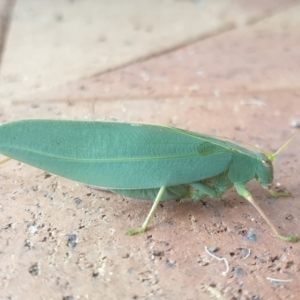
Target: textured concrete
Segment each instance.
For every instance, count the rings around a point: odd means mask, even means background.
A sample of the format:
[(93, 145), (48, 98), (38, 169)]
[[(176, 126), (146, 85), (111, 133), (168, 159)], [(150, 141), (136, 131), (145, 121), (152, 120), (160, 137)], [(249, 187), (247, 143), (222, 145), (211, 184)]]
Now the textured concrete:
[(224, 32), (252, 24), (267, 17), (295, 6), (296, 0), (270, 2), (266, 1), (258, 1), (244, 2), (228, 0), (218, 1), (177, 1), (173, 0), (159, 1), (136, 0), (116, 1), (109, 0), (93, 1), (70, 1), (50, 0), (46, 1), (32, 0), (17, 1), (10, 29), (10, 33), (7, 40), (1, 70), (1, 82), (0, 97), (8, 99), (15, 98), (24, 99), (25, 95), (33, 99), (39, 91), (47, 91), (51, 88), (78, 79), (91, 76), (177, 48), (183, 45), (217, 35)]

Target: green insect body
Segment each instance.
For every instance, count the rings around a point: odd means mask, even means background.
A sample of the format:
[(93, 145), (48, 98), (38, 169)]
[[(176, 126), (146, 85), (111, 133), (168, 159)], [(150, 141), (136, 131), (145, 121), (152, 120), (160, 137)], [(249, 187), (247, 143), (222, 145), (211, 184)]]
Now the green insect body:
[(293, 242), (297, 240), (295, 236), (287, 237), (280, 235), (275, 227), (256, 203), (245, 187), (248, 181), (255, 179), (265, 188), (269, 189), (273, 196), (285, 196), (285, 194), (278, 194), (270, 189), (273, 179), (273, 172), (272, 161), (277, 154), (269, 155), (253, 152), (228, 141), (176, 128), (154, 125), (111, 122), (43, 120), (24, 120), (4, 124), (0, 126), (0, 153), (6, 156), (69, 179), (96, 187), (104, 187), (116, 193), (133, 198), (154, 200), (152, 208), (143, 225), (138, 229), (129, 231), (130, 235), (145, 231), (160, 201), (189, 197), (195, 200), (200, 200), (207, 196), (214, 198), (220, 198), (226, 190), (234, 186), (239, 194), (252, 203), (280, 239)]

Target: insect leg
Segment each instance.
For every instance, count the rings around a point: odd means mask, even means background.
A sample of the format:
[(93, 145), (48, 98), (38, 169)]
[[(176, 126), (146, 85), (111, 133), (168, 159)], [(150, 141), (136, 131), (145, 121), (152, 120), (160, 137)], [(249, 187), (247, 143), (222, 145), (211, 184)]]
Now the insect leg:
[(235, 186), (238, 194), (240, 195), (250, 202), (256, 209), (268, 224), (276, 235), (276, 236), (282, 240), (291, 242), (295, 242), (297, 241), (297, 237), (295, 236), (285, 236), (281, 235), (273, 224), (267, 216), (263, 211), (258, 205), (252, 196), (244, 186), (243, 184), (239, 184), (235, 183)]
[(219, 174), (219, 175), (209, 179), (207, 179), (201, 182), (197, 182), (190, 184), (194, 189), (191, 193), (191, 195), (192, 199), (197, 200), (195, 201), (200, 200), (206, 196), (208, 196), (214, 199), (219, 199), (224, 193), (226, 191), (232, 187), (233, 183), (228, 179), (227, 172), (223, 172), (225, 173)]
[(195, 190), (191, 192), (191, 196), (193, 200), (201, 200), (204, 196), (208, 196), (215, 199), (219, 197), (218, 196), (217, 193), (215, 189), (204, 184), (200, 182), (198, 182), (190, 184)]
[(287, 197), (291, 196), (291, 194), (287, 192), (277, 192), (272, 189), (269, 189), (269, 192), (272, 197), (277, 198), (283, 197)]
[(145, 232), (159, 204), (164, 192), (166, 187), (164, 186), (162, 186), (159, 190), (159, 191), (154, 202), (150, 211), (142, 226), (140, 228), (136, 229), (132, 229), (127, 231), (128, 235), (132, 235)]

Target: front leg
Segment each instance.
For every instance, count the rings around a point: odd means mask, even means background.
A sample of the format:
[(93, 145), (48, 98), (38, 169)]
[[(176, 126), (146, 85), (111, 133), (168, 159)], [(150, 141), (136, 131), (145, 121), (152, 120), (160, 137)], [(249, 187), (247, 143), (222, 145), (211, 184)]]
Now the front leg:
[(288, 197), (292, 195), (288, 192), (277, 192), (270, 188), (269, 190), (268, 188), (268, 190), (270, 194), (273, 198)]
[(295, 236), (285, 236), (281, 235), (273, 224), (263, 211), (258, 205), (248, 190), (246, 189), (244, 185), (239, 183), (235, 183), (235, 186), (238, 194), (240, 195), (250, 202), (257, 210), (264, 219), (268, 224), (276, 235), (276, 236), (282, 240), (291, 242), (295, 242), (297, 241), (297, 237)]

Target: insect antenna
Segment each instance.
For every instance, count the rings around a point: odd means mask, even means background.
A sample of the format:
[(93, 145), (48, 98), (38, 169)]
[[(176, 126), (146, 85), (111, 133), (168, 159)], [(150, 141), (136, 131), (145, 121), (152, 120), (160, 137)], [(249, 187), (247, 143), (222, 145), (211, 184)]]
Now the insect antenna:
[(12, 159), (8, 157), (0, 161), (0, 165), (1, 165), (9, 161), (10, 160)]
[(269, 160), (272, 162), (279, 153), (291, 142), (294, 138), (300, 134), (300, 131), (297, 132), (282, 145), (275, 153), (271, 154), (269, 154), (267, 155)]

